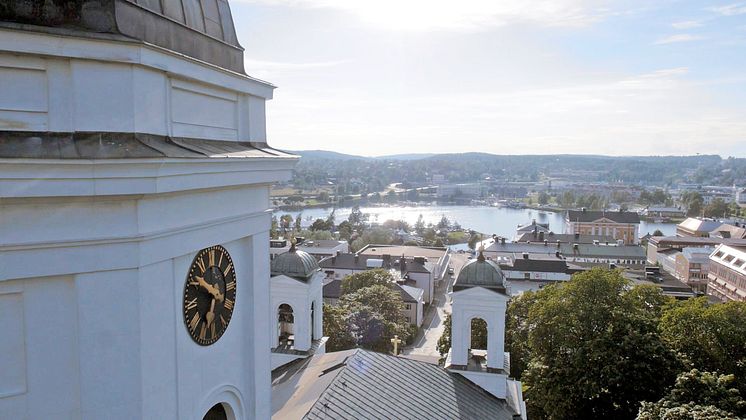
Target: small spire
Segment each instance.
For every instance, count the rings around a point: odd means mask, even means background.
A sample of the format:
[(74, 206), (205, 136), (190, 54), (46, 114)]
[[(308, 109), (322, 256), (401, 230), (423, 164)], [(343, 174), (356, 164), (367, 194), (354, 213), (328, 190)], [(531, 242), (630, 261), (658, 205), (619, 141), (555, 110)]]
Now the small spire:
[(485, 261), (485, 257), (483, 253), (485, 249), (484, 244), (485, 243), (481, 243), (480, 245), (478, 258), (477, 259), (478, 261), (483, 262)]
[(288, 252), (295, 253), (296, 251), (296, 245), (297, 241), (294, 236), (291, 236), (291, 246)]

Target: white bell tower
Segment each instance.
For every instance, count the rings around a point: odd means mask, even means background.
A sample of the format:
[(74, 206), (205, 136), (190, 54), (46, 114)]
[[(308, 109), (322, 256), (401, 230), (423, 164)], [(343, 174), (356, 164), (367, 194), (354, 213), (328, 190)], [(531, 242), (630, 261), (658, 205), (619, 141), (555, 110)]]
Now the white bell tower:
[(445, 367), (464, 376), (498, 398), (504, 399), (525, 419), (525, 405), (523, 401), (520, 382), (509, 379), (510, 365), (509, 354), (505, 352), (505, 319), (507, 306), (509, 299), (509, 286), (499, 266), (491, 261), (487, 261), (481, 251), (479, 257), (465, 265), (461, 270), (451, 293), (452, 304), (451, 325), (451, 348), (447, 356)]

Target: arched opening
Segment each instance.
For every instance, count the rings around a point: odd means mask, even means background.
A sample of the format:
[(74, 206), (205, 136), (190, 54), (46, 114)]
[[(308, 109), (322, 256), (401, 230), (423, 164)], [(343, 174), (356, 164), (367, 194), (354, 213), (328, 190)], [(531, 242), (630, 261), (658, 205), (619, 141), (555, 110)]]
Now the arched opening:
[(228, 420), (227, 413), (223, 404), (221, 403), (216, 404), (204, 415), (203, 420)]
[(315, 302), (311, 301), (310, 314), (310, 325), (311, 337), (312, 341), (317, 339), (316, 334), (315, 327), (314, 329), (315, 323)]
[(469, 364), (474, 364), (474, 367), (486, 367), (487, 363), (488, 335), (488, 331), (487, 322), (481, 318), (472, 318), (470, 322), (470, 357)]
[(287, 304), (281, 304), (278, 309), (278, 347), (292, 348), (294, 344), (294, 319), (293, 310), (291, 306)]

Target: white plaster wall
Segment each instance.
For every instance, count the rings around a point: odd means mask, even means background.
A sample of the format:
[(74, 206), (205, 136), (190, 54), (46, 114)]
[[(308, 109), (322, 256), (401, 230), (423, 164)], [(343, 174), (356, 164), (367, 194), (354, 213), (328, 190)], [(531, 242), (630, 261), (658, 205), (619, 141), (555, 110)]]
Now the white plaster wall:
[(565, 281), (571, 279), (571, 275), (565, 273), (543, 272), (527, 271), (507, 270), (503, 270), (503, 271), (507, 279), (524, 280), (525, 278), (525, 274), (528, 273), (531, 280), (542, 280), (561, 281)]
[[(69, 132), (76, 131), (135, 132), (219, 140), (266, 141), (265, 102), (268, 93), (258, 89), (255, 94), (227, 88), (230, 84), (209, 83), (209, 78), (198, 76), (214, 69), (193, 68), (188, 71), (166, 73), (161, 69), (135, 62), (101, 61), (90, 54), (85, 58), (68, 56), (62, 51), (59, 55), (42, 58), (34, 55), (3, 52), (3, 38), (0, 42), (0, 130)], [(75, 44), (74, 40), (41, 37), (38, 41)], [(235, 75), (234, 82), (241, 82), (245, 78)], [(0, 30), (0, 39), (7, 31)]]
[(452, 293), (452, 363), (458, 365), (466, 365), (468, 360), (468, 352), (471, 342), (471, 319), (480, 318), (487, 322), (488, 330), (487, 363), (488, 367), (503, 369), (504, 355), (505, 314), (509, 298), (504, 295), (478, 287), (474, 287)]
[(424, 294), (423, 298), (425, 303), (432, 303), (434, 286), (433, 275), (430, 273), (421, 273), (409, 272), (408, 277), (416, 282), (416, 287), (424, 290)]

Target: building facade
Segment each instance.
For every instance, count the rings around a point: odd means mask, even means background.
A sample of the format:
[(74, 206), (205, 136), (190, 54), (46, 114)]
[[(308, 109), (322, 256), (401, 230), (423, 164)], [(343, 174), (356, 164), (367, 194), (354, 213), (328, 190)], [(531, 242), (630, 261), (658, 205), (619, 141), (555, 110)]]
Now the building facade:
[(715, 249), (710, 256), (708, 276), (707, 294), (716, 298), (724, 302), (731, 301), (746, 301), (746, 246), (738, 246), (721, 244)]
[(165, 419), (191, 418), (265, 419), (270, 417), (269, 263), (267, 238), (270, 225), (269, 184), (290, 178), (297, 157), (272, 149), (266, 144), (265, 101), (272, 98), (273, 86), (243, 73), (243, 50), (237, 42), (229, 5), (226, 0), (178, 1), (83, 0), (65, 3), (65, 11), (52, 7), (63, 2), (47, 2), (45, 7), (28, 7), (28, 2), (10, 2), (0, 8), (0, 318), (8, 327), (0, 341), (0, 418)]
[(616, 240), (621, 240), (628, 245), (639, 244), (639, 227), (640, 219), (638, 214), (634, 212), (622, 211), (592, 211), (583, 209), (581, 210), (569, 210), (566, 215), (565, 224), (566, 233), (570, 234), (593, 235), (601, 235), (610, 236)]

